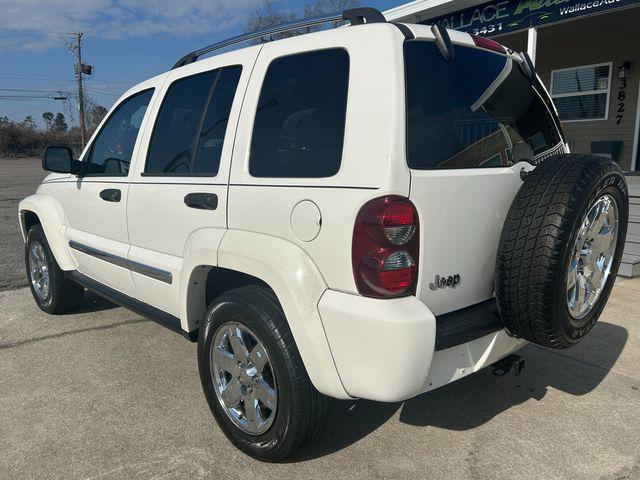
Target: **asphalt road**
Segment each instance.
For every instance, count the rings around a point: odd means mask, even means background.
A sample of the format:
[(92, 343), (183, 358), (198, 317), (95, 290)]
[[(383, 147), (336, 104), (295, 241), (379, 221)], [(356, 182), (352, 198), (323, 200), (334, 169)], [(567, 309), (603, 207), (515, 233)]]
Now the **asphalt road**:
[[(0, 291), (0, 479), (198, 479), (202, 478), (281, 479), (431, 478), (444, 479), (640, 479), (640, 280), (619, 279), (600, 322), (583, 342), (569, 351), (554, 352), (530, 345), (522, 350), (528, 365), (523, 376), (496, 377), (487, 369), (440, 389), (402, 403), (386, 404), (364, 401), (334, 402), (326, 431), (317, 446), (295, 462), (273, 465), (256, 462), (231, 447), (215, 424), (203, 397), (197, 371), (195, 345), (154, 323), (89, 294), (78, 313), (50, 317), (37, 309), (27, 288)], [(7, 222), (3, 206), (2, 254), (18, 246), (20, 252), (1, 267), (20, 265), (6, 276), (20, 284), (21, 247), (16, 228)], [(0, 163), (2, 198), (13, 198), (6, 191), (32, 191), (34, 187), (14, 181), (14, 174), (8, 175), (6, 164)], [(8, 221), (15, 221), (15, 210), (9, 212)], [(16, 162), (13, 172), (25, 171)]]
[(40, 159), (14, 159), (0, 158), (0, 290), (15, 288), (26, 285), (26, 276), (24, 268), (23, 246), (18, 219), (17, 208), (18, 202), (23, 198), (33, 193), (46, 174), (41, 167)]

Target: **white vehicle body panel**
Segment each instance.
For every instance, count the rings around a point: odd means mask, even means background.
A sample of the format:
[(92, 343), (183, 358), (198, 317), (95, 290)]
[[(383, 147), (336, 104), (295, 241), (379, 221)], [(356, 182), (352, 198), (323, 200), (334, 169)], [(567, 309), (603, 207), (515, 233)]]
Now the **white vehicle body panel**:
[[(511, 203), (521, 184), (520, 171), (533, 168), (523, 162), (508, 168), (489, 168), (446, 170), (412, 170), (412, 184), (410, 196), (419, 213), (422, 238), (420, 256), (421, 272), (416, 296), (429, 307), (436, 316), (490, 299), (493, 295), (493, 284), (497, 247), (502, 228)], [(433, 289), (428, 286), (434, 282), (436, 275), (443, 277), (460, 274), (460, 284), (453, 288)]]
[(62, 269), (67, 270), (76, 269), (78, 265), (71, 253), (64, 236), (67, 223), (65, 211), (63, 206), (66, 192), (66, 184), (69, 174), (50, 173), (42, 182), (38, 188), (36, 193), (27, 197), (20, 202), (18, 207), (21, 232), (24, 240), (26, 241), (27, 232), (25, 220), (25, 214), (29, 212), (34, 213), (39, 219), (46, 235), (49, 240), (49, 245), (58, 262)]
[[(66, 213), (67, 223), (65, 234), (66, 242), (80, 246), (70, 249), (71, 254), (77, 263), (77, 270), (91, 278), (124, 294), (135, 297), (137, 293), (130, 270), (92, 254), (88, 254), (84, 248), (93, 249), (120, 262), (126, 261), (130, 247), (126, 211), (131, 173), (131, 169), (128, 176), (88, 175), (70, 175), (65, 185), (64, 209)], [(158, 87), (163, 83), (164, 75), (144, 82), (127, 91), (116, 103), (91, 138), (81, 156), (80, 161), (86, 161), (87, 155), (95, 137), (122, 101), (139, 92), (152, 88), (154, 92), (149, 107), (158, 99)], [(107, 202), (100, 197), (100, 192), (106, 189), (116, 189), (121, 191), (121, 200), (117, 202)], [(131, 160), (131, 168), (135, 165), (141, 146), (141, 135), (137, 136)], [(149, 120), (148, 108), (140, 128), (141, 133), (145, 129)]]
[[(149, 87), (155, 90), (139, 132), (127, 177), (49, 175), (36, 194), (20, 202), (21, 219), (29, 211), (39, 216), (55, 257), (63, 270), (74, 270), (136, 300), (175, 317), (184, 332), (196, 332), (206, 307), (205, 282), (211, 269), (224, 268), (255, 277), (272, 288), (281, 305), (311, 381), (320, 392), (338, 398), (359, 397), (382, 401), (400, 401), (451, 382), (494, 362), (525, 345), (502, 330), (445, 350), (435, 351), (437, 316), (491, 299), (497, 245), (504, 218), (521, 183), (520, 172), (533, 168), (523, 162), (512, 167), (457, 170), (410, 170), (406, 161), (406, 120), (403, 33), (393, 24), (371, 24), (318, 32), (230, 52), (180, 67), (130, 89), (117, 103)], [(340, 47), (349, 53), (348, 99), (341, 168), (330, 178), (256, 178), (249, 174), (249, 157), (254, 121), (265, 73), (274, 59), (291, 54)], [(149, 141), (166, 92), (174, 80), (231, 64), (244, 66), (228, 121), (218, 175), (213, 177), (144, 175)], [(355, 219), (363, 203), (390, 194), (408, 197), (416, 206), (420, 223), (420, 269), (416, 296), (391, 299), (374, 299), (358, 295), (352, 265), (352, 244)], [(192, 192), (215, 193), (219, 199), (216, 211), (187, 208), (183, 197)], [(69, 240), (125, 260), (125, 265), (112, 264), (99, 257), (69, 248)], [(457, 275), (462, 279), (455, 289), (429, 289), (436, 275)], [(123, 200), (115, 203), (104, 202), (98, 195), (104, 188), (120, 188)], [(434, 39), (429, 26), (407, 25), (416, 36), (426, 40)], [(452, 42), (476, 48), (469, 34), (451, 31)], [(134, 263), (165, 274), (165, 281), (130, 268)]]
[[(256, 63), (251, 82), (247, 90), (236, 137), (229, 189), (229, 228), (259, 232), (284, 238), (301, 246), (318, 266), (329, 287), (341, 291), (356, 292), (351, 263), (351, 244), (354, 221), (360, 207), (368, 200), (386, 194), (407, 195), (409, 190), (409, 172), (404, 159), (404, 83), (401, 51), (398, 47), (404, 38), (398, 28), (387, 24), (334, 29), (330, 37), (321, 32), (265, 44)], [(248, 164), (254, 120), (263, 78), (272, 59), (292, 54), (327, 48), (344, 48), (349, 54), (349, 82), (345, 132), (341, 167), (337, 174), (328, 178), (255, 178), (250, 175)], [(312, 241), (303, 241), (291, 229), (291, 214), (296, 204), (306, 200), (314, 202), (321, 212), (322, 224), (319, 235)]]
[(332, 397), (344, 399), (349, 398), (336, 371), (317, 306), (327, 287), (321, 273), (306, 252), (296, 245), (280, 238), (273, 236), (249, 232), (229, 230), (225, 235), (219, 249), (219, 266), (252, 275), (263, 280), (275, 293), (285, 314), (308, 374), (314, 385), (319, 391)]
[[(193, 269), (197, 267), (188, 257), (193, 256), (205, 265), (217, 266), (217, 248), (227, 227), (227, 187), (234, 136), (243, 96), (260, 47), (252, 47), (241, 51), (217, 56), (171, 71), (167, 76), (159, 94), (163, 98), (170, 87), (176, 80), (200, 73), (231, 65), (242, 65), (242, 71), (226, 131), (218, 172), (216, 176), (143, 175), (152, 133), (153, 121), (142, 134), (141, 148), (134, 169), (127, 207), (127, 217), (131, 247), (128, 260), (170, 273), (172, 277), (171, 284), (136, 272), (132, 273), (141, 300), (175, 316), (181, 317), (180, 297), (182, 277), (189, 278)], [(188, 193), (197, 193), (217, 194), (218, 204), (216, 210), (201, 210), (188, 207), (183, 200)], [(157, 102), (150, 110), (150, 117), (156, 119), (162, 103)], [(185, 265), (190, 265), (185, 272)]]

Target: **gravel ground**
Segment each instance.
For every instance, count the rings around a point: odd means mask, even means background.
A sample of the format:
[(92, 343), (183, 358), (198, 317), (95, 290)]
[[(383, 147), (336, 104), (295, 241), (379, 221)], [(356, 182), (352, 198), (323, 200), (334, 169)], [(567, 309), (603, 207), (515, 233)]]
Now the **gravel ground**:
[(0, 290), (11, 289), (27, 285), (27, 281), (24, 269), (24, 259), (23, 255), (24, 249), (18, 219), (17, 207), (20, 200), (36, 191), (37, 186), (46, 175), (41, 166), (40, 159), (27, 158), (17, 159), (0, 158)]

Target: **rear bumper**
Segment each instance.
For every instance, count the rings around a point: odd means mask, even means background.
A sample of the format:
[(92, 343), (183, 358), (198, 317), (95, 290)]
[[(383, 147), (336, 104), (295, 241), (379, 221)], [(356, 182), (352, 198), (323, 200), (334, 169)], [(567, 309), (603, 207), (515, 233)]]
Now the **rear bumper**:
[[(501, 328), (495, 325), (495, 317), (486, 319), (484, 315), (490, 315), (490, 302), (437, 317), (414, 296), (395, 299), (375, 299), (328, 290), (322, 296), (318, 308), (339, 376), (347, 393), (353, 397), (387, 402), (402, 401), (429, 390), (434, 389), (470, 374), (496, 361), (523, 346), (525, 342), (511, 337)], [(456, 345), (453, 337), (465, 342)], [(456, 335), (446, 337), (445, 330)]]

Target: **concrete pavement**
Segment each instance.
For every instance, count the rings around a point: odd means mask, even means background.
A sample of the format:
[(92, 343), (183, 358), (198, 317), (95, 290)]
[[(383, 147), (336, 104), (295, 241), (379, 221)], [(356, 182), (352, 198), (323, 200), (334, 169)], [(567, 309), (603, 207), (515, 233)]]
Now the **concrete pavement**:
[(53, 317), (38, 311), (27, 288), (0, 293), (0, 479), (41, 479), (222, 478), (262, 479), (305, 478), (444, 478), (541, 479), (545, 478), (640, 479), (640, 280), (618, 279), (605, 313), (591, 335), (571, 351), (553, 352), (529, 345), (522, 352), (528, 363), (524, 376), (494, 377), (488, 369), (435, 391), (397, 405), (363, 401), (335, 402), (326, 431), (318, 445), (299, 461), (278, 465), (262, 464), (243, 455), (230, 445), (216, 426), (202, 394), (197, 371), (194, 344), (148, 320), (89, 294), (80, 313)]
[(18, 219), (18, 202), (23, 198), (35, 192), (42, 179), (46, 176), (46, 172), (42, 170), (40, 160), (35, 158), (19, 159), (0, 158), (0, 290), (15, 288), (26, 285), (26, 278), (24, 264), (23, 246)]
[(594, 331), (577, 348), (557, 353), (529, 345), (522, 351), (528, 363), (524, 376), (496, 378), (488, 369), (435, 391), (403, 403), (385, 404), (364, 401), (334, 402), (326, 431), (317, 446), (296, 462), (277, 465), (262, 464), (243, 455), (230, 445), (213, 421), (199, 384), (194, 344), (152, 322), (89, 294), (80, 310), (71, 315), (49, 316), (38, 310), (27, 288), (14, 289), (26, 284), (16, 210), (18, 200), (34, 191), (44, 174), (37, 160), (0, 160), (0, 480), (27, 479), (188, 479), (209, 478), (276, 479), (427, 478), (450, 479), (486, 478), (499, 479), (640, 479), (640, 280), (618, 279), (608, 306)]

